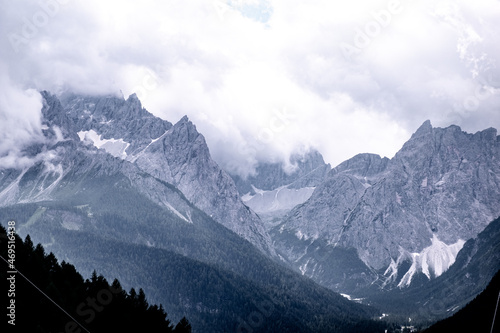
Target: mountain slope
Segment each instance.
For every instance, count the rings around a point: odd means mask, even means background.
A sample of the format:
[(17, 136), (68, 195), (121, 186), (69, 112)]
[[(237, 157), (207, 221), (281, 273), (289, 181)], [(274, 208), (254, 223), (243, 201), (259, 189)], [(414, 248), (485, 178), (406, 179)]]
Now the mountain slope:
[[(237, 257), (242, 253), (255, 253), (252, 246), (198, 209), (174, 186), (146, 172), (136, 164), (108, 153), (105, 149), (99, 149), (87, 141), (81, 141), (72, 134), (63, 139), (57, 132), (73, 133), (78, 130), (68, 117), (55, 97), (45, 93), (46, 101), (43, 111), (46, 141), (34, 150), (44, 150), (48, 157), (23, 170), (11, 169), (0, 170), (0, 206), (6, 207), (22, 203), (51, 203), (63, 205), (62, 211), (43, 214), (48, 208), (47, 204), (39, 205), (40, 212), (20, 229), (27, 233), (39, 227), (38, 218), (44, 219), (45, 227), (37, 229), (35, 234), (48, 236), (51, 231), (49, 225), (55, 230), (59, 228), (85, 231), (105, 235), (110, 238), (133, 243), (166, 248), (207, 262), (220, 264), (231, 270), (241, 270)], [(137, 101), (131, 98), (132, 106), (121, 102), (119, 110), (130, 108), (141, 113), (152, 125), (146, 127), (158, 127), (164, 122), (142, 111), (137, 111)], [(188, 132), (203, 142), (203, 138), (196, 132), (194, 126), (186, 121), (180, 121), (179, 129), (189, 126)], [(116, 99), (111, 97), (111, 101), (100, 101), (107, 113), (116, 109), (112, 106)], [(251, 219), (241, 222), (257, 235)], [(227, 208), (226, 201), (212, 203), (220, 210)], [(257, 217), (240, 202), (246, 216)], [(179, 133), (174, 126), (166, 125), (172, 134)], [(224, 174), (215, 168), (204, 172), (214, 171), (217, 177)], [(205, 146), (200, 148), (209, 160), (208, 151)], [(211, 183), (210, 179), (202, 178), (197, 181)], [(86, 218), (82, 219), (80, 211), (86, 213)], [(198, 162), (193, 160), (183, 164), (194, 164)], [(192, 141), (188, 138), (180, 144)], [(120, 113), (123, 119), (128, 117)], [(131, 139), (125, 134), (126, 140)]]
[[(133, 206), (131, 210), (123, 213), (136, 212), (137, 216), (124, 217), (109, 213), (104, 214), (95, 207), (90, 214), (88, 206), (69, 206), (61, 202), (16, 205), (0, 209), (0, 219), (5, 220), (15, 219), (19, 234), (32, 233), (34, 241), (41, 241), (46, 248), (61, 258), (72, 262), (82, 272), (88, 276), (96, 268), (107, 277), (120, 279), (126, 288), (143, 288), (154, 302), (161, 302), (175, 321), (184, 316), (189, 317), (195, 332), (233, 331), (245, 323), (255, 323), (251, 316), (256, 310), (264, 315), (265, 326), (258, 331), (269, 332), (284, 329), (295, 332), (326, 331), (336, 330), (349, 332), (358, 327), (363, 331), (377, 331), (383, 328), (382, 324), (369, 321), (377, 313), (372, 309), (349, 302), (340, 296), (305, 279), (266, 258), (250, 244), (242, 240), (231, 245), (230, 234), (220, 238), (220, 245), (206, 240), (192, 228), (184, 229), (184, 238), (175, 232), (175, 226), (167, 220), (155, 221), (150, 218), (152, 206), (141, 207), (145, 204), (136, 197), (131, 201), (122, 196), (117, 198), (124, 203), (118, 209)], [(139, 235), (151, 243), (156, 236), (164, 245), (137, 245), (132, 242)], [(181, 255), (164, 248), (175, 248), (182, 245), (186, 255)], [(218, 251), (217, 246), (224, 247), (226, 258)], [(204, 258), (205, 263), (192, 259), (187, 256)], [(158, 223), (166, 224), (166, 229), (154, 226)], [(109, 192), (105, 194), (114, 197), (117, 193)], [(215, 232), (223, 235), (223, 227)], [(110, 202), (103, 202), (103, 206), (108, 206)], [(198, 220), (193, 216), (194, 225)], [(233, 235), (235, 241), (240, 237)], [(209, 258), (214, 258), (209, 265)], [(239, 266), (230, 265), (237, 262)], [(266, 310), (272, 312), (268, 316)], [(184, 223), (188, 227), (193, 225)]]
[[(53, 108), (46, 113), (64, 112), (72, 123), (72, 132), (77, 132), (82, 140), (86, 140), (114, 155), (131, 162), (145, 172), (163, 181), (173, 184), (185, 195), (187, 199), (209, 215), (215, 220), (251, 242), (261, 250), (270, 255), (275, 255), (270, 239), (260, 219), (244, 205), (231, 178), (212, 159), (204, 137), (197, 131), (195, 126), (185, 117), (174, 125), (152, 115), (143, 108), (135, 95), (131, 95), (126, 101), (116, 97), (93, 97), (69, 95), (62, 98), (63, 111)], [(54, 100), (55, 96), (45, 93), (45, 99)]]
[(401, 289), (397, 288), (381, 293), (376, 290), (365, 293), (366, 302), (379, 308), (384, 312), (429, 322), (447, 317), (459, 310), (478, 295), (486, 287), (500, 267), (500, 217), (489, 224), (476, 238), (468, 240), (458, 254), (456, 260), (450, 268), (437, 278), (427, 281), (422, 274), (410, 287)]
[(134, 164), (112, 156), (104, 151), (77, 141), (67, 140), (52, 145), (52, 160), (37, 163), (27, 170), (5, 170), (0, 173), (0, 184), (10, 183), (0, 194), (3, 199), (0, 206), (11, 207), (25, 203), (34, 203), (37, 208), (30, 215), (20, 219), (19, 231), (43, 238), (47, 244), (51, 243), (50, 235), (64, 229), (87, 232), (134, 244), (141, 244), (168, 249), (206, 262), (219, 264), (231, 270), (241, 270), (238, 256), (245, 252), (256, 254), (252, 245), (212, 219), (189, 202), (178, 189), (144, 172)]
[[(249, 325), (260, 332), (274, 332), (283, 330), (297, 332), (326, 332), (334, 330), (350, 332), (356, 327), (366, 325), (368, 332), (375, 332), (383, 328), (383, 324), (372, 322), (368, 319), (376, 313), (371, 309), (350, 303), (339, 296), (308, 281), (286, 273), (268, 264), (245, 267), (249, 275), (257, 275), (264, 269), (274, 276), (277, 280), (259, 283), (215, 266), (210, 265), (158, 248), (127, 244), (102, 239), (93, 235), (83, 235), (67, 230), (61, 242), (54, 249), (76, 258), (74, 262), (89, 271), (96, 265), (102, 269), (106, 276), (117, 276), (125, 286), (141, 286), (154, 301), (162, 302), (174, 321), (186, 315), (192, 324), (194, 332), (237, 332), (239, 326)], [(88, 255), (91, 261), (75, 252), (85, 246), (89, 247)]]
[(500, 300), (500, 271), (493, 278), (485, 290), (481, 293), (465, 307), (451, 317), (444, 320), (440, 321), (424, 331), (425, 333), (440, 332), (457, 332), (461, 331), (466, 332), (498, 332), (500, 329), (500, 316), (497, 307)]
[(321, 241), (326, 247), (325, 252), (332, 248), (355, 249), (359, 258), (365, 265), (366, 281), (373, 280), (382, 287), (397, 286), (402, 287), (410, 285), (414, 278), (422, 272), (428, 280), (439, 276), (453, 263), (458, 252), (467, 240), (474, 237), (500, 214), (500, 139), (493, 128), (474, 134), (463, 133), (459, 127), (435, 128), (427, 120), (391, 160), (368, 154), (361, 154), (341, 164), (330, 172), (325, 182), (318, 186), (308, 201), (292, 210), (271, 233), (279, 251), (292, 265), (317, 281), (335, 289), (349, 293), (354, 289), (343, 289), (343, 282), (328, 275), (327, 270), (329, 257), (318, 260), (313, 254), (317, 252), (316, 243)]

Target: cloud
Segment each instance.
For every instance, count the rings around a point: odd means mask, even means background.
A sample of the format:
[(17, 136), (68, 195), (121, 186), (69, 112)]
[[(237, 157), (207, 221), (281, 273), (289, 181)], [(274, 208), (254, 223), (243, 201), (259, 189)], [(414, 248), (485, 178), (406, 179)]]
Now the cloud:
[(32, 162), (32, 158), (26, 155), (23, 151), (27, 146), (35, 142), (43, 140), (41, 120), (42, 97), (38, 92), (32, 89), (26, 90), (19, 89), (10, 81), (1, 68), (0, 69), (0, 168), (16, 168), (29, 166)]
[(280, 0), (245, 0), (141, 1), (20, 0), (3, 4), (0, 15), (1, 49), (0, 60), (6, 65), (7, 86), (17, 87), (17, 98), (28, 102), (27, 89), (49, 90), (56, 93), (66, 90), (96, 94), (136, 92), (147, 109), (157, 115), (174, 122), (186, 113), (206, 137), (213, 156), (224, 167), (244, 175), (252, 172), (257, 161), (286, 160), (291, 153), (316, 147), (333, 166), (360, 152), (374, 152), (391, 157), (425, 119), (438, 126), (459, 125), (469, 131), (477, 131), (491, 126), (500, 128), (500, 90), (499, 47), (496, 37), (500, 4), (495, 0), (465, 1), (378, 1), (360, 0), (351, 2)]

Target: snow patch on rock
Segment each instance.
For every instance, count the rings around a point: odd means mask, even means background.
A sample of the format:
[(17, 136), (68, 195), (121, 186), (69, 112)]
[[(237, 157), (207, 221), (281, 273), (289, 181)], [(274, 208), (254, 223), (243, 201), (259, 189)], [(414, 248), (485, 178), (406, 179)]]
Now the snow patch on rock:
[(460, 238), (456, 243), (449, 245), (439, 240), (439, 238), (434, 234), (431, 240), (432, 244), (424, 249), (419, 253), (411, 253), (412, 263), (411, 267), (405, 274), (397, 286), (402, 287), (409, 286), (415, 274), (421, 272), (427, 276), (427, 278), (437, 277), (444, 273), (455, 261), (458, 253), (466, 242)]
[(99, 149), (103, 149), (110, 154), (114, 156), (119, 158), (126, 159), (127, 157), (126, 149), (129, 147), (130, 143), (126, 142), (122, 139), (113, 139), (115, 138), (107, 139), (102, 139), (102, 135), (100, 135), (93, 130), (88, 131), (80, 131), (77, 133), (81, 141), (91, 141), (93, 145)]
[(190, 214), (186, 214), (189, 215), (186, 217), (183, 215), (170, 204), (171, 203), (165, 202), (165, 204), (169, 210), (171, 210), (173, 213), (186, 222), (192, 224), (193, 222), (191, 218)]
[(245, 203), (249, 207), (258, 214), (275, 212), (280, 211), (286, 211), (290, 210), (296, 206), (303, 203), (309, 199), (314, 191), (315, 187), (307, 187), (298, 189), (288, 188), (285, 186), (280, 187), (271, 191), (265, 191), (252, 186), (255, 193), (254, 195), (247, 194), (242, 197), (242, 199)]

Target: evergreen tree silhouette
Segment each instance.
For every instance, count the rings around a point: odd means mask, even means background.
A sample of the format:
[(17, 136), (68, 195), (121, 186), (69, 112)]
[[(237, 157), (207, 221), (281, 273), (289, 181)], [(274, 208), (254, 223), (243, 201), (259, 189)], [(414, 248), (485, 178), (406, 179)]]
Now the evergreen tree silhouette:
[(184, 316), (175, 327), (174, 332), (177, 333), (191, 333), (191, 326), (188, 321)]

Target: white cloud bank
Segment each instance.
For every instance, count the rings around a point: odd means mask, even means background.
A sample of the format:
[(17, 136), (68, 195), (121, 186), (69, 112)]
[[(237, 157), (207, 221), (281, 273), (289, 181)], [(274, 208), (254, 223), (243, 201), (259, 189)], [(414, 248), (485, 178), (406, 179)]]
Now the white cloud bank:
[(0, 166), (10, 168), (14, 168), (23, 167), (31, 164), (32, 159), (23, 152), (23, 148), (30, 144), (42, 139), (41, 126), (40, 111), (42, 107), (42, 97), (38, 92), (32, 89), (26, 90), (19, 89), (14, 83), (10, 82), (5, 74), (4, 69), (0, 67)]
[[(500, 45), (496, 36), (500, 28), (500, 3), (494, 0), (466, 1), (370, 1), (288, 0), (96, 1), (64, 0), (16, 1), (0, 0), (0, 60), (4, 66), (0, 88), (9, 98), (2, 102), (2, 117), (20, 121), (13, 108), (33, 110), (36, 92), (25, 92), (29, 89), (49, 90), (56, 93), (66, 90), (96, 94), (115, 93), (122, 90), (125, 95), (136, 92), (150, 112), (174, 122), (186, 113), (206, 137), (214, 157), (225, 167), (244, 174), (252, 171), (256, 161), (284, 158), (292, 152), (316, 146), (333, 166), (359, 152), (372, 152), (391, 157), (425, 119), (430, 119), (435, 126), (461, 125), (464, 130), (475, 131), (490, 127), (500, 128)], [(26, 111), (30, 115), (18, 127), (6, 126), (0, 147), (8, 146), (7, 138), (36, 133), (38, 114)]]

